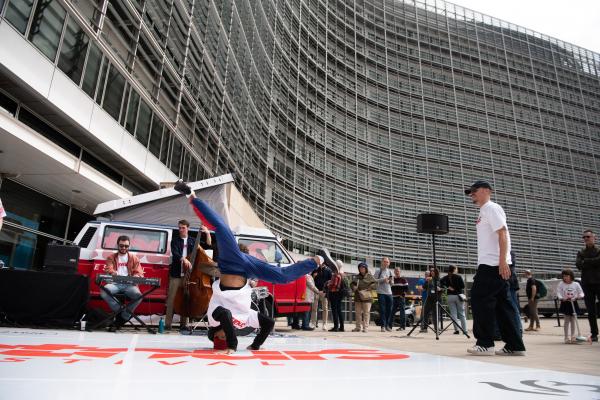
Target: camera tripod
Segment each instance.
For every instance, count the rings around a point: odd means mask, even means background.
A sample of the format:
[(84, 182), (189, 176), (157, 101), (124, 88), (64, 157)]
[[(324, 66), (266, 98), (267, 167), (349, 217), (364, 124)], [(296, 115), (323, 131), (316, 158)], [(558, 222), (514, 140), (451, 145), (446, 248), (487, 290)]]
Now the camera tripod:
[[(429, 300), (429, 296), (435, 296), (435, 302), (434, 309), (435, 315), (433, 319), (433, 324), (423, 323), (423, 318), (429, 318), (425, 310), (425, 305), (423, 303), (422, 318), (415, 322), (412, 328), (408, 333), (407, 336), (411, 336), (411, 335), (417, 327), (422, 326), (426, 329), (431, 329), (435, 334), (437, 340), (439, 340), (439, 336), (446, 331), (449, 327), (453, 325), (459, 329), (467, 338), (471, 338), (468, 333), (451, 314), (447, 308), (439, 301), (439, 293), (435, 292), (436, 293), (429, 293), (428, 298)], [(443, 311), (451, 319), (452, 323), (447, 324), (444, 328), (442, 318)], [(437, 291), (437, 285), (434, 286)]]

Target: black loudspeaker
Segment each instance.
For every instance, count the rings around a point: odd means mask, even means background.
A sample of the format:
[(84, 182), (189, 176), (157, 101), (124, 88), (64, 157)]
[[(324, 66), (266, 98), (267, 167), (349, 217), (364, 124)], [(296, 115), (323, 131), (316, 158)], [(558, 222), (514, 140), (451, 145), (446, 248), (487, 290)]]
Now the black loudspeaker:
[(431, 213), (427, 214), (419, 214), (417, 217), (417, 233), (442, 234), (447, 234), (449, 231), (448, 216), (443, 214), (438, 214)]
[(80, 246), (74, 246), (49, 243), (46, 248), (46, 253), (44, 261), (44, 271), (52, 272), (75, 273), (77, 272), (77, 268), (80, 252)]

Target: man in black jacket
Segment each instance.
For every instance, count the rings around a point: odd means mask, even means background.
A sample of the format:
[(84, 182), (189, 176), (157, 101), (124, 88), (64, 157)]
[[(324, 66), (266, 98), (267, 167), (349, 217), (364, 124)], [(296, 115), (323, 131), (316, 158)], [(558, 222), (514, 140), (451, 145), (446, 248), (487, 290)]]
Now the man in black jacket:
[[(179, 236), (172, 239), (171, 244), (171, 252), (172, 260), (169, 271), (169, 284), (165, 322), (165, 328), (170, 331), (174, 312), (173, 307), (175, 296), (185, 274), (191, 267), (191, 264), (189, 259), (194, 249), (195, 242), (194, 238), (189, 237), (189, 229), (190, 223), (186, 220), (180, 220), (178, 223)], [(211, 234), (204, 225), (199, 233), (200, 237), (200, 245), (204, 248), (211, 248)], [(180, 328), (185, 328), (187, 323), (187, 318), (180, 321)]]
[(596, 299), (600, 299), (600, 250), (595, 244), (596, 234), (590, 230), (585, 230), (582, 235), (585, 245), (583, 249), (578, 252), (576, 260), (576, 266), (581, 272), (581, 277), (582, 287), (585, 297), (585, 301), (591, 333), (591, 340), (598, 342), (598, 331), (596, 303)]

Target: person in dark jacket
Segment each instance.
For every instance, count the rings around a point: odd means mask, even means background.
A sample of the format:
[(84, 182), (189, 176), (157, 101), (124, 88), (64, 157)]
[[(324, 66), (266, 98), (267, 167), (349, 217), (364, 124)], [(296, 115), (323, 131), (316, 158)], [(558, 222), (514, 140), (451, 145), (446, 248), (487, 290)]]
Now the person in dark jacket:
[[(169, 284), (166, 308), (165, 325), (166, 330), (170, 331), (174, 312), (173, 307), (175, 296), (179, 287), (181, 286), (183, 276), (192, 267), (189, 259), (193, 251), (195, 243), (195, 239), (189, 236), (189, 228), (190, 224), (186, 219), (178, 221), (178, 227), (179, 235), (171, 240), (171, 253), (172, 259), (169, 270)], [(211, 234), (204, 225), (199, 233), (200, 237), (200, 245), (204, 248), (211, 248)], [(184, 319), (180, 321), (180, 327), (185, 329), (187, 321)]]
[[(450, 313), (454, 320), (459, 320), (462, 328), (466, 333), (467, 327), (464, 309), (464, 293), (465, 285), (463, 279), (457, 272), (457, 267), (451, 264), (448, 269), (448, 274), (440, 280), (440, 286), (447, 289), (447, 298), (448, 308), (450, 309)], [(454, 327), (454, 334), (458, 334), (460, 333), (457, 325), (453, 321)]]
[(581, 274), (581, 278), (582, 288), (585, 295), (584, 300), (586, 305), (591, 334), (591, 340), (597, 342), (598, 340), (598, 331), (596, 302), (600, 299), (600, 250), (595, 244), (596, 236), (594, 232), (590, 230), (585, 230), (582, 235), (585, 245), (583, 249), (578, 252), (576, 260), (576, 265)]
[(328, 301), (326, 293), (327, 289), (325, 284), (332, 279), (332, 273), (330, 268), (325, 265), (322, 265), (316, 269), (317, 273), (314, 279), (315, 285), (319, 292), (313, 303), (313, 307), (311, 313), (311, 323), (314, 327), (318, 327), (318, 320), (317, 316), (319, 304), (320, 301), (322, 305), (322, 318), (323, 322), (322, 329), (327, 331), (328, 313)]

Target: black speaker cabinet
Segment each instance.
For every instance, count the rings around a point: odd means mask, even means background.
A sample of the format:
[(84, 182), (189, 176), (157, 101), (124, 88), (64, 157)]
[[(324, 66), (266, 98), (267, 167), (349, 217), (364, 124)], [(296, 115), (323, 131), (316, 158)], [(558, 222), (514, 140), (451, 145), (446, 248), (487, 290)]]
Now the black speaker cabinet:
[(80, 247), (78, 246), (55, 244), (49, 243), (46, 248), (46, 253), (44, 261), (44, 271), (57, 272), (76, 273), (80, 252)]
[(445, 234), (449, 232), (448, 216), (443, 214), (427, 213), (417, 215), (417, 233), (441, 234)]

